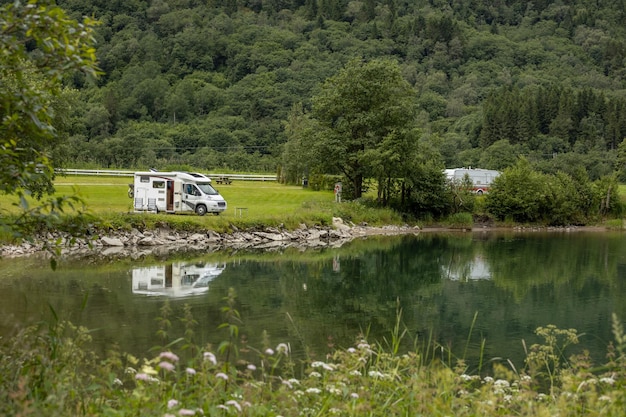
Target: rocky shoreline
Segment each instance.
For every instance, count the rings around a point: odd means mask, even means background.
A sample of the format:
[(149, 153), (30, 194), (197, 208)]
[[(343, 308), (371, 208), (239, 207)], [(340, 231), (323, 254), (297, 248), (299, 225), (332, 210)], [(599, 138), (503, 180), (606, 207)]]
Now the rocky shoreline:
[(162, 256), (172, 253), (195, 251), (211, 252), (228, 249), (233, 250), (251, 249), (266, 250), (276, 250), (290, 247), (305, 248), (338, 247), (356, 238), (375, 235), (389, 235), (419, 233), (421, 228), (414, 226), (397, 226), (371, 227), (367, 225), (346, 224), (339, 218), (333, 218), (333, 227), (307, 227), (303, 224), (296, 230), (269, 227), (262, 230), (244, 231), (233, 228), (232, 233), (202, 232), (187, 232), (168, 229), (113, 231), (100, 235), (72, 240), (70, 236), (59, 233), (50, 233), (46, 236), (30, 242), (0, 247), (0, 257), (16, 257), (37, 254), (52, 255), (46, 249), (46, 242), (60, 242), (61, 256), (68, 257), (82, 257), (91, 256), (119, 258), (138, 258), (150, 255)]

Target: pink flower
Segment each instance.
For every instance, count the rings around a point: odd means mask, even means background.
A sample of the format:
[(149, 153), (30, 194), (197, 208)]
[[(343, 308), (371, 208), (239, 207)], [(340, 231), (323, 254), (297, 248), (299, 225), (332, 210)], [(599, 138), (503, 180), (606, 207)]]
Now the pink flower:
[(172, 408), (178, 405), (180, 403), (175, 399), (170, 399), (167, 404), (168, 409)]
[(151, 379), (152, 378), (148, 375), (144, 373), (138, 373), (135, 375), (135, 379), (137, 380), (148, 381), (148, 383)]
[(170, 372), (174, 370), (175, 368), (175, 366), (169, 362), (163, 361), (159, 363), (159, 366), (160, 368)]
[(180, 410), (179, 411), (179, 415), (182, 416), (192, 416), (196, 414), (196, 412), (195, 410), (187, 409), (182, 409)]
[(167, 351), (169, 352), (161, 352), (159, 356), (160, 359), (166, 359), (172, 362), (177, 362), (179, 361), (179, 357), (175, 354), (171, 352)]
[(220, 372), (216, 374), (216, 378), (219, 378), (225, 380), (229, 380), (228, 375), (225, 374)]
[(265, 354), (269, 355), (270, 356), (274, 354), (274, 350), (270, 348), (268, 348), (265, 350)]
[(196, 370), (192, 368), (188, 368), (190, 367), (186, 368), (186, 373), (190, 375), (194, 375), (196, 374)]

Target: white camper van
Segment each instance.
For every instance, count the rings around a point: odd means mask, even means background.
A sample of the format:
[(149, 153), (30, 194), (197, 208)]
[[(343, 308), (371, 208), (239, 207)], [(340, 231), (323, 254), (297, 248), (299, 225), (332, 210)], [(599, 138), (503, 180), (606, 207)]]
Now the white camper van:
[(134, 212), (162, 212), (171, 213), (194, 212), (201, 216), (207, 213), (213, 213), (217, 215), (226, 210), (227, 204), (223, 197), (212, 187), (210, 178), (202, 174), (181, 172), (135, 172), (134, 181), (130, 188), (129, 193), (134, 199)]
[(466, 175), (469, 177), (473, 184), (473, 190), (476, 194), (481, 195), (488, 192), (490, 186), (494, 179), (500, 175), (499, 171), (494, 170), (471, 168), (455, 168), (453, 169), (446, 169), (445, 173), (448, 179), (452, 181), (462, 181)]

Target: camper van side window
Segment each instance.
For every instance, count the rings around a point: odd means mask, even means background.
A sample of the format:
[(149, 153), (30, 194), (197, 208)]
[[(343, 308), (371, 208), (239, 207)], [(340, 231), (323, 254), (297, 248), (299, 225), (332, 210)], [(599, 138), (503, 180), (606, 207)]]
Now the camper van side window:
[(140, 182), (145, 183), (151, 182), (150, 181), (150, 177), (146, 176), (141, 176), (140, 178)]
[(185, 193), (190, 195), (199, 196), (202, 194), (200, 192), (194, 185), (190, 184), (185, 184)]
[(162, 189), (166, 188), (165, 187), (165, 182), (163, 181), (154, 181), (153, 184), (153, 188)]

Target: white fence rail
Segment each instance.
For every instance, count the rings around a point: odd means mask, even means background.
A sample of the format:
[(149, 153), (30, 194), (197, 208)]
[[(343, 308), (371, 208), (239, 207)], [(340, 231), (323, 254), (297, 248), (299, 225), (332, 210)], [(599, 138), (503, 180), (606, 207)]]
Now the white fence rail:
[[(60, 169), (56, 171), (62, 175), (79, 175), (102, 176), (114, 176), (133, 177), (135, 171), (115, 170), (103, 170), (81, 169)], [(252, 181), (276, 181), (276, 175), (259, 175), (237, 174), (204, 174), (213, 179), (226, 178), (231, 180)]]

